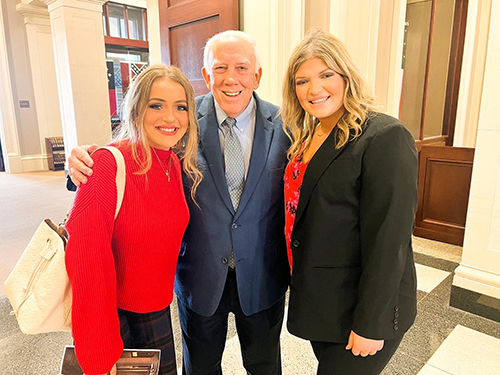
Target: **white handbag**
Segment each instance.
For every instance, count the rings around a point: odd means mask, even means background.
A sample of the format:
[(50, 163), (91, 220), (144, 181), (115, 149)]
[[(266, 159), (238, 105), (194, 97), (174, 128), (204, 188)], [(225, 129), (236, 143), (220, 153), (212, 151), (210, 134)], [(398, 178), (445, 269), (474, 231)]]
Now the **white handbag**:
[[(4, 283), (8, 298), (14, 310), (10, 314), (15, 314), (22, 332), (26, 334), (35, 334), (54, 331), (71, 331), (71, 323), (72, 292), (65, 265), (65, 248), (67, 241), (67, 234), (64, 227), (68, 214), (63, 223), (57, 226), (49, 219), (43, 220), (14, 268)], [(125, 162), (122, 154), (116, 147), (102, 147), (108, 150), (114, 155), (117, 165), (116, 183), (117, 187), (117, 204), (115, 214), (116, 219), (123, 200), (125, 185)]]

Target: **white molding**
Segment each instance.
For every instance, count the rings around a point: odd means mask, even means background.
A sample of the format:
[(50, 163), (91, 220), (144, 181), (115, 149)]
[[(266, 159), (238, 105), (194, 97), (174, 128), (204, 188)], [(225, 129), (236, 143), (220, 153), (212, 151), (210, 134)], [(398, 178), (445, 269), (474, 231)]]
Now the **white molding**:
[[(152, 2), (152, 1), (158, 4), (158, 0), (116, 0), (112, 2), (140, 8), (146, 8), (148, 7), (148, 3)], [(149, 16), (149, 9), (148, 11), (148, 18)]]
[[(481, 79), (482, 92), (478, 97), (473, 97), (474, 101), (478, 101), (478, 119), (477, 135), (467, 216), (462, 259), (460, 266), (455, 271), (454, 285), (468, 289), (500, 299), (500, 238), (498, 234), (500, 222), (500, 195), (499, 191), (500, 177), (500, 125), (498, 121), (498, 102), (497, 93), (500, 82), (500, 23), (494, 21), (500, 20), (500, 4), (494, 0), (488, 4), (484, 1), (480, 4), (481, 10), (470, 16), (483, 18), (481, 34), (485, 32), (487, 36), (485, 66), (480, 68), (485, 70), (478, 78), (474, 77), (475, 84)], [(479, 51), (485, 41), (475, 36), (476, 46), (475, 51)], [(488, 21), (491, 17), (491, 22), (486, 22), (485, 17)]]
[(377, 54), (379, 43), (379, 29), (381, 0), (371, 0), (370, 3), (370, 14), (367, 21), (369, 25), (368, 32), (366, 58), (367, 62), (365, 75), (367, 83), (374, 89), (376, 82)]
[(406, 15), (406, 0), (397, 0), (394, 2), (393, 21), (393, 26), (391, 41), (390, 61), (389, 68), (389, 78), (387, 98), (387, 105), (386, 112), (395, 117), (399, 117), (399, 109), (401, 96), (403, 76), (402, 61), (402, 55), (404, 43), (404, 31)]
[[(23, 165), (22, 157), (19, 155), (15, 155), (12, 154), (8, 155), (7, 160), (4, 157), (4, 161), (6, 165), (6, 172), (11, 174), (22, 173), (24, 172)], [(9, 169), (7, 169), (7, 166), (9, 166)]]
[[(105, 1), (56, 0), (49, 3), (49, 8), (59, 97), (63, 137), (66, 150), (70, 150), (80, 144), (89, 144), (96, 143), (100, 145), (109, 142), (111, 130), (109, 106), (108, 85), (105, 60), (105, 50), (102, 19), (102, 7), (98, 12), (85, 5), (92, 3), (98, 3), (102, 5)], [(80, 7), (71, 6), (76, 3)]]
[(500, 299), (500, 275), (484, 270), (479, 269), (466, 265), (462, 264), (455, 269), (455, 277), (454, 275), (453, 285), (495, 298)]
[(70, 8), (81, 9), (88, 11), (92, 11), (99, 12), (102, 16), (102, 5), (108, 0), (42, 0), (48, 7), (49, 13), (59, 8), (64, 7)]
[(21, 158), (22, 162), (22, 166), (23, 172), (27, 172), (44, 170), (48, 170), (48, 155), (44, 154), (40, 154), (36, 155), (30, 155), (24, 156)]
[(23, 16), (28, 15), (36, 15), (49, 18), (48, 8), (45, 6), (38, 6), (30, 5), (23, 3), (18, 3), (16, 6), (16, 10), (22, 14)]
[(4, 157), (5, 168), (8, 173), (17, 173), (22, 172), (22, 165), (16, 161), (20, 156), (20, 147), (17, 126), (17, 119), (15, 113), (15, 106), (13, 96), (9, 65), (6, 41), (5, 29), (2, 6), (0, 2), (0, 99), (0, 137), (2, 141), (2, 150)]
[(56, 75), (53, 44), (49, 13), (47, 7), (38, 7), (20, 3), (16, 8), (24, 17), (25, 23), (30, 65), (32, 72), (32, 78), (36, 107), (36, 113), (39, 129), (39, 134), (40, 150), (45, 151), (45, 138), (62, 134), (62, 129), (60, 111), (59, 98)]
[(158, 0), (147, 0), (147, 28), (148, 32), (149, 54), (149, 61), (150, 65), (158, 64), (162, 64), (161, 51), (160, 24), (159, 15), (159, 5)]
[(467, 13), (467, 19), (459, 93), (453, 146), (458, 147), (475, 147), (477, 139), (477, 134), (485, 70), (486, 55), (489, 33), (489, 26), (492, 0), (480, 0), (476, 1), (469, 1)]
[(330, 5), (330, 25), (329, 32), (338, 38), (343, 42), (346, 43), (347, 29), (347, 14), (348, 2), (344, 0), (331, 0)]
[(281, 95), (278, 95), (278, 90), (272, 88), (278, 85), (274, 84), (280, 76), (280, 66), (278, 62), (280, 58), (279, 52), (283, 47), (283, 38), (280, 43), (280, 37), (282, 30), (280, 27), (280, 20), (283, 16), (282, 12), (280, 12), (280, 6), (284, 6), (284, 3), (280, 1), (272, 1), (268, 3), (269, 25), (269, 30), (268, 43), (266, 47), (268, 58), (265, 65), (263, 61), (262, 68), (263, 74), (262, 78), (265, 82), (264, 88), (267, 88), (266, 100), (267, 100), (278, 105), (281, 101), (280, 99)]

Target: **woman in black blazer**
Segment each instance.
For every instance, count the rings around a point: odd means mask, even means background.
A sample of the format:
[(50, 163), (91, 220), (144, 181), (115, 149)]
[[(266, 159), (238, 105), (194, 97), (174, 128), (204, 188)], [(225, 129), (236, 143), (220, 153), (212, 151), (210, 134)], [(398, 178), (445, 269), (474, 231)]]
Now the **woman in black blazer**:
[(397, 119), (374, 111), (373, 99), (344, 46), (337, 38), (321, 30), (312, 30), (295, 49), (290, 59), (284, 82), (282, 115), (285, 129), (292, 141), (285, 176), (286, 232), (290, 264), (292, 272), (289, 307), (288, 328), (292, 334), (310, 340), (318, 362), (318, 374), (379, 374), (393, 355), (416, 316), (416, 276), (411, 242), (417, 199), (417, 153), (412, 135)]

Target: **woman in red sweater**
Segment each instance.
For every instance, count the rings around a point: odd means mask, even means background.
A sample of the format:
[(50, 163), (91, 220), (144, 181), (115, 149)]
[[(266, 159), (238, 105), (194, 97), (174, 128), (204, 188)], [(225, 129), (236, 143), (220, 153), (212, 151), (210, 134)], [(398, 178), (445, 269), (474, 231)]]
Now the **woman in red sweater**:
[(161, 348), (161, 374), (176, 374), (176, 367), (169, 305), (172, 301), (175, 270), (182, 237), (189, 219), (189, 214), (183, 191), (180, 157), (183, 171), (192, 181), (193, 196), (201, 178), (196, 162), (198, 133), (193, 89), (184, 74), (177, 68), (158, 65), (144, 70), (130, 86), (124, 101), (122, 125), (112, 144), (122, 152), (126, 167), (126, 184), (122, 206), (115, 221), (117, 190), (115, 180), (117, 167), (114, 157), (109, 151), (99, 150), (92, 155), (94, 164), (92, 177), (78, 189), (72, 211), (66, 226), (69, 236), (66, 252), (66, 266), (73, 290), (73, 305), (72, 320), (76, 354), (80, 365), (86, 374), (113, 374), (124, 347), (135, 348)]

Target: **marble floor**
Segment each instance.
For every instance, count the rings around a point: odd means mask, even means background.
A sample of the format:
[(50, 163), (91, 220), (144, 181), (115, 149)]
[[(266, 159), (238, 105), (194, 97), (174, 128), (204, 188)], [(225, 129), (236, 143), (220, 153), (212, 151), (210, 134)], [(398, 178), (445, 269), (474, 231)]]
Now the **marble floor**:
[[(417, 266), (418, 288), (418, 314), (415, 324), (406, 334), (399, 349), (384, 371), (383, 375), (433, 375), (454, 374), (473, 375), (477, 374), (500, 375), (500, 323), (448, 306), (453, 273), (461, 258), (461, 248), (420, 238), (414, 238), (415, 259)], [(62, 215), (72, 196), (64, 191), (64, 177), (61, 173), (49, 174), (7, 175), (0, 172), (0, 195), (3, 199), (2, 210), (4, 214), (0, 219), (1, 240), (0, 244), (0, 286), (12, 268), (39, 222), (46, 215)], [(60, 359), (65, 345), (72, 343), (70, 333), (53, 333), (37, 335), (25, 335), (20, 332), (15, 317), (8, 315), (12, 308), (0, 287), (0, 375), (24, 374), (31, 375), (59, 374)], [(316, 360), (308, 343), (289, 334), (283, 326), (282, 337), (283, 375), (314, 375)], [(244, 375), (234, 323), (231, 318), (223, 361), (224, 374)], [(180, 329), (174, 300), (172, 307), (174, 334), (178, 363), (180, 366), (181, 352)], [(50, 199), (55, 203), (48, 206)]]

